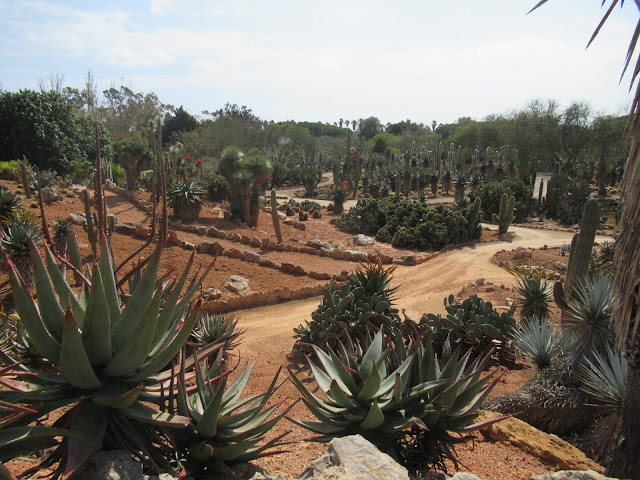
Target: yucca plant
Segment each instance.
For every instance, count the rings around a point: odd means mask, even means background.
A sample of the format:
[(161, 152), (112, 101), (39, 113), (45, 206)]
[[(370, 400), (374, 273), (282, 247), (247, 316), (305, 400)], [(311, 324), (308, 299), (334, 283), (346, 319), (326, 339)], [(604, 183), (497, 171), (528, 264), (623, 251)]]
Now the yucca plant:
[(434, 442), (456, 443), (464, 440), (449, 433), (465, 433), (481, 426), (471, 424), (478, 414), (476, 410), (491, 390), (490, 375), (481, 379), (484, 362), (478, 359), (468, 369), (469, 353), (460, 360), (457, 349), (444, 364), (434, 355), (429, 345), (416, 344), (407, 349), (400, 340), (401, 351), (390, 357), (390, 347), (384, 348), (384, 335), (381, 329), (365, 349), (358, 343), (339, 344), (339, 355), (332, 350), (327, 353), (317, 347), (313, 347), (321, 367), (309, 361), (316, 382), (326, 399), (315, 395), (289, 370), (290, 376), (310, 412), (317, 418), (317, 422), (289, 419), (295, 423), (320, 435), (314, 440), (327, 441), (334, 437), (358, 433), (371, 441), (384, 451), (394, 455), (394, 435), (413, 427), (428, 433), (430, 439)]
[(228, 466), (237, 463), (247, 462), (265, 456), (280, 453), (271, 449), (283, 445), (280, 441), (286, 433), (263, 443), (265, 434), (271, 430), (290, 409), (286, 409), (273, 416), (281, 403), (265, 408), (271, 396), (283, 383), (278, 384), (279, 369), (267, 390), (263, 393), (244, 398), (240, 398), (249, 380), (253, 366), (245, 366), (238, 375), (235, 381), (228, 385), (228, 376), (231, 372), (225, 372), (222, 366), (223, 353), (220, 351), (210, 368), (206, 357), (200, 367), (196, 355), (195, 384), (192, 380), (194, 375), (186, 372), (183, 352), (176, 382), (164, 382), (162, 393), (164, 397), (169, 399), (169, 411), (191, 419), (191, 423), (186, 429), (172, 430), (172, 435), (180, 452), (186, 460), (187, 473), (217, 472), (224, 474), (230, 474)]
[(102, 236), (100, 262), (93, 266), (89, 281), (78, 298), (67, 283), (47, 245), (43, 261), (34, 242), (28, 241), (35, 268), (36, 303), (12, 262), (8, 262), (11, 273), (11, 286), (17, 312), (34, 346), (56, 369), (55, 373), (29, 375), (26, 380), (12, 383), (13, 391), (1, 391), (0, 397), (10, 402), (16, 400), (40, 405), (38, 416), (25, 416), (25, 424), (64, 406), (72, 406), (52, 425), (72, 432), (83, 440), (66, 439), (33, 470), (58, 464), (54, 471), (54, 479), (63, 474), (66, 478), (79, 468), (93, 451), (101, 445), (107, 448), (129, 448), (150, 468), (158, 470), (158, 464), (168, 464), (163, 454), (170, 455), (158, 441), (157, 428), (165, 426), (186, 427), (190, 422), (189, 418), (164, 412), (146, 402), (154, 399), (153, 393), (145, 392), (145, 387), (171, 377), (171, 371), (161, 371), (183, 346), (199, 316), (199, 300), (192, 309), (189, 302), (202, 281), (194, 278), (181, 296), (193, 259), (193, 255), (179, 280), (171, 286), (167, 275), (156, 281), (161, 251), (160, 245), (150, 258), (145, 271), (125, 305), (121, 305), (113, 269), (113, 261), (106, 238)]
[(14, 211), (19, 203), (19, 198), (15, 195), (8, 189), (0, 189), (0, 218), (9, 217)]
[(179, 181), (171, 185), (167, 192), (167, 196), (170, 204), (174, 210), (174, 214), (181, 220), (187, 222), (191, 222), (198, 218), (201, 209), (204, 202), (205, 194), (205, 190), (199, 182), (186, 180), (184, 181)]
[(518, 303), (521, 309), (522, 317), (528, 317), (535, 316), (540, 318), (548, 316), (551, 312), (551, 307), (552, 291), (551, 286), (545, 278), (537, 277), (530, 277), (522, 276), (517, 279), (515, 288), (520, 296)]
[(551, 366), (553, 362), (558, 359), (569, 350), (572, 343), (572, 336), (562, 331), (555, 325), (549, 322), (548, 318), (535, 316), (523, 319), (517, 326), (507, 337), (514, 343), (517, 350), (525, 360), (535, 365), (539, 372)]
[(66, 255), (67, 249), (68, 239), (70, 232), (72, 228), (72, 224), (71, 220), (67, 219), (68, 220), (54, 220), (53, 223), (54, 234), (53, 239), (55, 246), (55, 248), (59, 255)]
[(43, 242), (43, 237), (39, 217), (33, 213), (24, 210), (20, 210), (5, 218), (3, 222), (1, 244), (4, 251), (12, 261), (28, 288), (32, 287), (34, 279), (33, 266), (30, 257), (29, 240), (33, 241), (37, 247), (41, 246)]
[(610, 320), (614, 302), (613, 293), (613, 279), (606, 276), (587, 276), (575, 289), (571, 300), (565, 300), (562, 283), (556, 282), (554, 289), (554, 299), (563, 312), (562, 327), (573, 333), (575, 338), (575, 342), (570, 354), (573, 367), (576, 371), (585, 358), (592, 361), (594, 353), (604, 354), (607, 348), (612, 345), (615, 339), (615, 334)]
[(609, 346), (604, 354), (595, 352), (592, 359), (585, 359), (585, 364), (582, 365), (582, 391), (586, 393), (603, 416), (598, 421), (589, 442), (590, 449), (598, 460), (603, 460), (613, 446), (615, 435), (620, 423), (625, 387), (625, 380), (627, 368), (627, 362), (621, 351)]

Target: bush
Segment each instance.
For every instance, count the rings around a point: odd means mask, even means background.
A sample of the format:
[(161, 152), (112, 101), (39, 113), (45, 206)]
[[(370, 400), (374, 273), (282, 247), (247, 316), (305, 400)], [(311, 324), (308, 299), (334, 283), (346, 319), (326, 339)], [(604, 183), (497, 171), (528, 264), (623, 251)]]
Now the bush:
[(20, 168), (18, 163), (15, 159), (11, 161), (0, 161), (0, 179), (9, 180), (18, 180), (20, 176)]
[(228, 182), (226, 178), (220, 175), (213, 175), (208, 178), (207, 183), (207, 187), (208, 193), (210, 200), (217, 202), (224, 201), (229, 199), (229, 186)]
[(553, 176), (548, 182), (546, 199), (544, 205), (544, 213), (549, 218), (555, 219), (566, 225), (570, 225), (578, 223), (581, 221), (585, 205), (590, 196), (592, 190), (588, 184), (579, 182), (561, 173)]
[(531, 187), (520, 181), (506, 181), (501, 183), (495, 182), (489, 182), (482, 185), (473, 190), (470, 194), (470, 200), (474, 201), (476, 197), (480, 197), (482, 207), (483, 217), (485, 221), (492, 221), (492, 214), (499, 214), (501, 197), (505, 192), (509, 196), (514, 195), (516, 202), (514, 213), (514, 221), (519, 222), (526, 220), (529, 216), (533, 206), (532, 191)]
[(126, 173), (124, 169), (121, 165), (111, 162), (111, 169), (113, 178), (113, 182), (117, 185), (120, 186), (126, 183)]

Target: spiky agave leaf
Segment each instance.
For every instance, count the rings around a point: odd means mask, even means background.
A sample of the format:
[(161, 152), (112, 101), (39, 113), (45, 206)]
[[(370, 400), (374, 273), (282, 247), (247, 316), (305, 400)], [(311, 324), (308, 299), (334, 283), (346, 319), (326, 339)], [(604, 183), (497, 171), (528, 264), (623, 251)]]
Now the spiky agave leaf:
[(531, 362), (540, 370), (547, 368), (564, 353), (566, 353), (572, 342), (573, 337), (560, 329), (555, 325), (551, 324), (546, 317), (539, 318), (536, 316), (529, 319), (523, 319), (509, 337), (514, 343), (521, 356), (527, 361)]

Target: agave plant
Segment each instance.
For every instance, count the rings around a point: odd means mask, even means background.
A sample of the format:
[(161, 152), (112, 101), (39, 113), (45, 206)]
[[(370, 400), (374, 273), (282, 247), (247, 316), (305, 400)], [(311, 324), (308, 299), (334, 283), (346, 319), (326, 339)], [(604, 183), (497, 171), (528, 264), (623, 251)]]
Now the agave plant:
[(233, 315), (229, 316), (222, 314), (203, 314), (192, 334), (193, 339), (192, 346), (196, 347), (202, 347), (214, 343), (220, 343), (223, 351), (225, 355), (238, 346), (240, 342), (237, 338), (244, 333), (246, 329), (240, 329), (236, 326), (238, 321)]
[(389, 348), (383, 348), (383, 331), (379, 330), (364, 352), (359, 343), (340, 344), (340, 357), (332, 350), (327, 353), (317, 347), (313, 348), (322, 367), (308, 361), (316, 381), (326, 399), (316, 396), (289, 370), (291, 379), (302, 395), (305, 405), (319, 421), (314, 422), (289, 419), (295, 423), (320, 435), (314, 440), (327, 441), (333, 437), (358, 433), (371, 441), (384, 451), (393, 453), (394, 434), (414, 426), (428, 432), (434, 442), (456, 443), (465, 440), (451, 436), (450, 432), (465, 433), (481, 426), (471, 424), (478, 414), (476, 410), (491, 390), (490, 375), (481, 379), (484, 362), (478, 359), (467, 369), (470, 353), (459, 359), (458, 350), (443, 365), (432, 352), (429, 345), (416, 344), (408, 349), (402, 347), (391, 360)]
[[(60, 462), (54, 473), (56, 478), (63, 473), (67, 477), (77, 470), (98, 446), (132, 449), (149, 467), (158, 469), (157, 462), (165, 461), (149, 443), (145, 434), (154, 426), (186, 427), (190, 422), (189, 418), (164, 412), (146, 403), (144, 387), (170, 377), (171, 371), (161, 372), (182, 347), (198, 318), (200, 302), (190, 309), (190, 300), (202, 281), (192, 280), (181, 297), (193, 259), (193, 255), (179, 280), (171, 286), (167, 275), (156, 281), (161, 251), (160, 245), (150, 258), (145, 271), (125, 305), (121, 305), (108, 244), (103, 235), (99, 263), (93, 266), (89, 285), (85, 285), (80, 296), (76, 296), (66, 281), (47, 245), (43, 261), (34, 242), (29, 243), (35, 270), (36, 303), (12, 262), (8, 262), (11, 273), (11, 286), (17, 312), (34, 346), (56, 368), (56, 372), (27, 377), (29, 382), (17, 381), (10, 384), (14, 391), (2, 391), (1, 398), (40, 404), (39, 416), (68, 405), (72, 407), (55, 422), (54, 426), (71, 432), (83, 440), (64, 439), (60, 447), (50, 452), (36, 469)], [(25, 416), (25, 424), (39, 417)]]
[(191, 222), (198, 218), (204, 200), (205, 190), (198, 181), (178, 181), (169, 188), (167, 194), (170, 204), (174, 210), (174, 214), (181, 220), (187, 222)]
[(20, 199), (15, 195), (8, 189), (0, 189), (0, 218), (8, 217), (12, 214), (18, 205)]
[(555, 361), (570, 349), (572, 341), (572, 336), (562, 331), (554, 325), (550, 323), (546, 317), (535, 317), (523, 319), (513, 331), (509, 335), (509, 339), (514, 343), (516, 348), (522, 357), (527, 361), (535, 365), (538, 371), (546, 369)]
[(4, 251), (9, 257), (15, 266), (28, 288), (32, 287), (34, 278), (33, 267), (30, 257), (29, 240), (32, 240), (38, 248), (43, 242), (43, 237), (38, 216), (32, 213), (24, 210), (20, 210), (7, 217), (4, 221), (0, 243)]
[[(223, 354), (221, 350), (210, 368), (207, 358), (195, 370), (195, 374), (186, 372), (185, 367), (184, 352), (181, 357), (176, 389), (174, 382), (166, 381), (161, 390), (163, 396), (169, 399), (169, 411), (191, 419), (191, 424), (187, 428), (171, 431), (177, 446), (187, 460), (187, 470), (193, 472), (217, 471), (223, 473), (229, 473), (228, 465), (250, 461), (260, 457), (281, 453), (270, 449), (282, 445), (280, 441), (286, 433), (263, 443), (265, 434), (276, 425), (289, 409), (274, 415), (281, 403), (265, 408), (271, 396), (283, 383), (277, 384), (279, 369), (267, 390), (263, 393), (241, 399), (245, 387), (248, 383), (253, 365), (244, 367), (233, 383), (227, 386), (229, 372), (223, 372), (222, 363)], [(199, 364), (196, 354), (195, 366)], [(195, 375), (195, 384), (192, 380)]]
[(565, 300), (562, 283), (556, 282), (554, 289), (554, 299), (563, 312), (563, 327), (573, 333), (575, 337), (575, 342), (571, 352), (572, 363), (576, 370), (583, 361), (583, 357), (592, 361), (594, 353), (604, 354), (607, 348), (613, 344), (615, 336), (611, 321), (611, 317), (614, 301), (612, 290), (614, 280), (606, 276), (587, 276), (574, 290), (573, 296), (569, 301)]
[(534, 316), (542, 318), (548, 316), (551, 312), (551, 304), (552, 293), (551, 286), (546, 279), (539, 277), (519, 277), (516, 284), (515, 289), (521, 295), (517, 302), (520, 306), (523, 317), (529, 317)]

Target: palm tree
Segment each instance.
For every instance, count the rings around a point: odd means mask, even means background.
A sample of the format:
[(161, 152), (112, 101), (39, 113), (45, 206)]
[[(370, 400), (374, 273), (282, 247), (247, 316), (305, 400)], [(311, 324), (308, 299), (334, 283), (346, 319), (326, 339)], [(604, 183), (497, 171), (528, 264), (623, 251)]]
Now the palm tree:
[[(628, 139), (631, 147), (623, 177), (622, 214), (614, 259), (617, 273), (614, 283), (615, 302), (613, 312), (617, 341), (624, 349), (627, 360), (627, 368), (620, 426), (608, 459), (607, 475), (612, 477), (640, 479), (640, 398), (640, 251), (637, 234), (640, 230), (640, 85), (637, 85), (628, 120)], [(637, 42), (640, 23), (640, 18), (627, 52), (623, 70), (623, 76), (631, 63)], [(624, 0), (612, 0), (608, 3), (603, 0), (603, 4), (610, 3), (606, 13), (590, 39), (589, 44), (593, 41), (615, 7), (623, 4)], [(634, 84), (640, 71), (640, 57), (637, 57), (630, 84)], [(544, 4), (548, 0), (541, 0), (535, 6), (532, 11)], [(640, 12), (640, 0), (634, 1)]]

